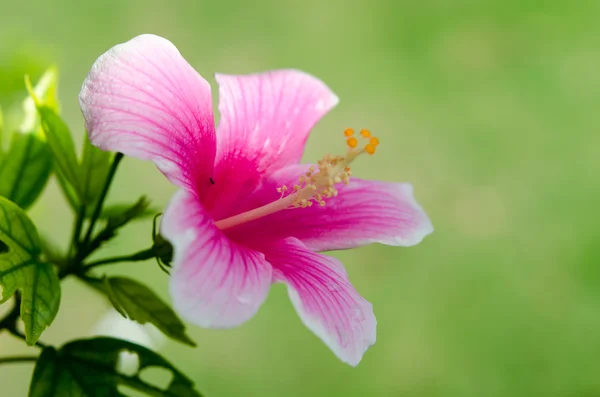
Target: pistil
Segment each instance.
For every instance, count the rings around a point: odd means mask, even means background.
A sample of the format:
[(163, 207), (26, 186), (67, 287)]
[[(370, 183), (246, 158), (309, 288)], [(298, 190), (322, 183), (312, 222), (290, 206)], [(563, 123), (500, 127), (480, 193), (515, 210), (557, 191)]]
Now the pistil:
[(279, 199), (263, 206), (216, 222), (216, 226), (222, 230), (236, 226), (283, 210), (310, 207), (315, 203), (321, 206), (326, 206), (326, 200), (339, 195), (336, 185), (349, 183), (351, 172), (349, 164), (362, 153), (374, 154), (379, 143), (377, 137), (372, 137), (369, 130), (360, 130), (360, 137), (369, 141), (362, 149), (357, 149), (358, 140), (354, 135), (354, 130), (349, 128), (344, 131), (348, 150), (345, 156), (325, 155), (317, 164), (318, 168), (312, 165), (305, 174), (300, 176), (296, 184), (289, 187), (285, 185), (277, 188), (277, 192), (281, 195)]

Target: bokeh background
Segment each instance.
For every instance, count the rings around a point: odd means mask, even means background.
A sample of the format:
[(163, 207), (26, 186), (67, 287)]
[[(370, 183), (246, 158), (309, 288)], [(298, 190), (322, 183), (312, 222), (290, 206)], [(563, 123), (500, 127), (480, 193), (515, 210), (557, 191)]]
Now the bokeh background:
[[(339, 0), (204, 1), (112, 0), (89, 2), (66, 0), (0, 1), (0, 106), (24, 99), (22, 76), (26, 72), (37, 78), (50, 63), (60, 66), (62, 112), (80, 142), (83, 127), (76, 96), (93, 61), (110, 47), (141, 33), (156, 33), (171, 40), (194, 67), (214, 85), (213, 72), (247, 73), (285, 67), (299, 68), (322, 78), (339, 96), (342, 102), (313, 131), (304, 160), (313, 162), (325, 153), (343, 150), (342, 130), (348, 126), (372, 129), (383, 141), (376, 157), (360, 159), (354, 170), (360, 177), (410, 182), (437, 229), (422, 244), (409, 248), (375, 246), (335, 253), (346, 265), (355, 287), (374, 304), (378, 322), (378, 340), (356, 369), (343, 364), (298, 320), (283, 286), (276, 286), (256, 317), (240, 328), (229, 330), (189, 329), (198, 346), (195, 350), (170, 341), (156, 342), (162, 352), (194, 380), (205, 396), (405, 396), (409, 397), (490, 396), (554, 396), (591, 397), (600, 395), (600, 247), (599, 242), (600, 100), (600, 2), (591, 0), (423, 0), (419, 1)], [(97, 332), (99, 319), (111, 310), (107, 302), (75, 281), (66, 281), (60, 316), (41, 339), (54, 344)], [(160, 209), (175, 190), (150, 164), (128, 159), (119, 172), (109, 202), (130, 201), (146, 193)], [(44, 233), (63, 246), (68, 239), (72, 217), (54, 183), (30, 213)], [(150, 245), (150, 220), (128, 226), (102, 254), (128, 253)], [(1, 396), (25, 397), (32, 364), (17, 364), (0, 367)], [(167, 278), (152, 261), (105, 268), (109, 273), (131, 275), (151, 284), (166, 299)], [(1, 356), (28, 351), (8, 335), (0, 335)], [(115, 333), (130, 331), (109, 325)]]

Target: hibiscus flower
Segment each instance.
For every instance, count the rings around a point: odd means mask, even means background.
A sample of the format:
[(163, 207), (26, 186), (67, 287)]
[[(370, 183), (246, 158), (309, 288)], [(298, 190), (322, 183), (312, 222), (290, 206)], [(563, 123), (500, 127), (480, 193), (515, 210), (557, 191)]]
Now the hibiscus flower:
[(234, 327), (250, 319), (265, 300), (272, 283), (281, 282), (287, 285), (290, 298), (304, 324), (326, 343), (341, 360), (352, 365), (358, 364), (364, 353), (376, 340), (376, 321), (371, 305), (354, 289), (342, 264), (335, 258), (317, 252), (351, 248), (374, 242), (398, 246), (410, 246), (418, 243), (433, 230), (430, 220), (414, 199), (411, 185), (357, 179), (350, 176), (350, 163), (358, 155), (375, 153), (379, 142), (369, 131), (344, 130), (348, 152), (341, 156), (327, 155), (315, 165), (299, 164), (311, 129), (339, 100), (321, 80), (296, 70), (281, 70), (249, 75), (218, 75), (220, 121), (215, 130), (210, 85), (185, 60), (171, 42), (155, 35), (142, 35), (114, 47), (98, 58), (84, 82), (79, 98), (91, 142), (102, 149), (152, 161), (169, 180), (180, 188), (166, 208), (161, 223), (161, 234), (173, 244), (174, 254), (170, 290), (175, 310), (187, 321), (202, 327)]

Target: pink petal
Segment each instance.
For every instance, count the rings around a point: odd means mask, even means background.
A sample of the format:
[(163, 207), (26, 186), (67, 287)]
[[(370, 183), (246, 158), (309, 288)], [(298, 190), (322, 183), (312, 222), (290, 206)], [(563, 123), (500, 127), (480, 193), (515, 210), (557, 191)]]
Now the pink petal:
[[(227, 230), (227, 234), (236, 241), (259, 240), (275, 240), (290, 236), (298, 238), (312, 250), (320, 251), (350, 248), (372, 243), (379, 243), (396, 246), (411, 246), (417, 244), (433, 231), (433, 227), (427, 215), (414, 198), (412, 186), (408, 184), (361, 180), (357, 178), (351, 178), (350, 185), (338, 185), (339, 195), (326, 200), (326, 207), (316, 205), (303, 209), (288, 209)], [(252, 196), (252, 201), (247, 204), (254, 208), (276, 200), (280, 195), (275, 188), (283, 185), (292, 186), (309, 166), (302, 165), (287, 167), (272, 175)]]
[(265, 250), (266, 259), (274, 266), (274, 280), (287, 283), (289, 296), (304, 324), (326, 343), (341, 360), (355, 367), (360, 361), (364, 353), (376, 341), (376, 320), (370, 303), (360, 296), (349, 281), (343, 266), (337, 259), (309, 251), (298, 239), (290, 238), (273, 244)]
[(81, 89), (79, 100), (92, 143), (104, 150), (121, 152), (127, 155), (155, 162), (158, 168), (175, 184), (196, 190), (200, 193), (210, 185), (216, 148), (210, 85), (186, 62), (174, 45), (164, 38), (152, 35), (142, 35), (114, 47), (98, 58), (94, 64)]
[(311, 129), (338, 101), (337, 96), (320, 80), (308, 74), (295, 70), (279, 70), (260, 74), (244, 75), (227, 75), (217, 74), (216, 79), (219, 85), (219, 109), (221, 116), (219, 127), (220, 139), (217, 158), (222, 159), (234, 155), (257, 160), (260, 171), (274, 171), (286, 165), (299, 163), (304, 150), (304, 145)]
[(338, 102), (338, 98), (322, 81), (305, 73), (294, 70), (279, 70), (265, 73), (239, 76), (217, 74), (216, 79), (219, 84), (219, 108), (221, 119), (218, 128), (219, 137), (215, 181), (225, 183), (218, 187), (204, 202), (216, 218), (231, 215), (239, 204), (240, 198), (244, 198), (257, 186), (262, 176), (289, 164), (296, 164), (300, 161), (308, 135), (313, 126)]
[(196, 325), (206, 327), (232, 327), (240, 324), (251, 318), (257, 311), (267, 296), (272, 278), (272, 268), (261, 253), (248, 249), (230, 241), (214, 224), (195, 196), (181, 189), (173, 198), (168, 206), (162, 219), (161, 234), (170, 241), (174, 248), (173, 268), (170, 284), (170, 291), (175, 309), (186, 320)]

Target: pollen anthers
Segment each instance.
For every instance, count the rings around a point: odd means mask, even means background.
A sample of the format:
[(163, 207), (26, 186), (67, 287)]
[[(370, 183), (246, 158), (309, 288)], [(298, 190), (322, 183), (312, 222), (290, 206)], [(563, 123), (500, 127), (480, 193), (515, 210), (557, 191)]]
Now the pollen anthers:
[(304, 208), (309, 207), (316, 203), (321, 206), (326, 206), (325, 200), (337, 196), (338, 192), (335, 186), (341, 183), (348, 184), (351, 176), (351, 171), (349, 164), (359, 155), (363, 153), (374, 154), (379, 143), (378, 139), (372, 136), (369, 130), (364, 129), (360, 131), (360, 137), (368, 141), (362, 148), (358, 148), (358, 140), (354, 135), (354, 130), (349, 128), (344, 131), (348, 148), (346, 156), (333, 155), (327, 154), (322, 159), (317, 162), (318, 171), (315, 166), (311, 166), (305, 174), (299, 177), (298, 182), (290, 188), (285, 185), (276, 189), (283, 197), (287, 192), (291, 190), (290, 196), (294, 194), (295, 198), (291, 204), (290, 208)]
[[(361, 129), (359, 135), (360, 133), (361, 138), (368, 140), (368, 142), (358, 154), (359, 154), (363, 151), (371, 155), (372, 155), (376, 152), (376, 148), (379, 144), (379, 139), (371, 135), (370, 131), (366, 129)], [(357, 147), (359, 142), (357, 138), (354, 137), (355, 132), (352, 128), (348, 128), (343, 132), (347, 139), (347, 144), (349, 148), (354, 149)]]

